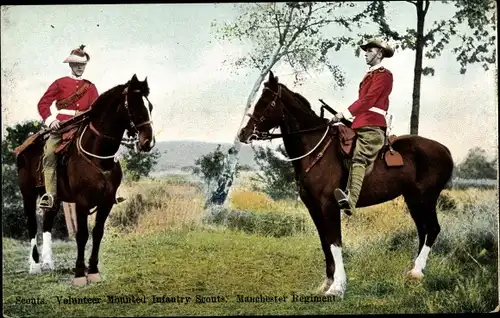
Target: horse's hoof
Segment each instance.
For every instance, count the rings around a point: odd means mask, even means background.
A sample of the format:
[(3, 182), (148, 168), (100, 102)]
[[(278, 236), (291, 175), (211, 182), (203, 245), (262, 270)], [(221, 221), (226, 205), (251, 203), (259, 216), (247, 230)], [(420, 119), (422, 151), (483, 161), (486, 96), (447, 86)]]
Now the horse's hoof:
[(92, 273), (87, 275), (87, 281), (89, 284), (101, 282), (102, 281), (101, 277), (99, 273)]
[(407, 274), (408, 277), (414, 279), (421, 280), (424, 276), (424, 275), (421, 270), (411, 269)]
[(325, 293), (326, 296), (333, 296), (338, 297), (342, 299), (344, 298), (345, 290), (345, 285), (343, 284), (336, 284), (335, 281), (332, 285)]
[(329, 289), (333, 282), (333, 280), (331, 279), (325, 279), (324, 281), (316, 290), (317, 293), (324, 293)]
[(42, 268), (50, 270), (53, 270), (54, 268), (54, 263), (52, 262), (42, 262)]
[(29, 273), (32, 274), (40, 274), (41, 272), (41, 264), (39, 263), (30, 263), (30, 268)]
[(73, 278), (72, 283), (72, 285), (77, 286), (83, 286), (87, 284), (87, 279), (84, 275), (83, 277), (77, 277)]

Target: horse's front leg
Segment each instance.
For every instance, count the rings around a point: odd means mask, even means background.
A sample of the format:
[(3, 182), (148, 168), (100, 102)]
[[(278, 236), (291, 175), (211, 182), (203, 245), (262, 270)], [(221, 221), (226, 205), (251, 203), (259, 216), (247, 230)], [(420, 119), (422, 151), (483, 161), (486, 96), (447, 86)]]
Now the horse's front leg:
[(73, 285), (87, 285), (87, 280), (85, 275), (86, 273), (86, 269), (84, 260), (85, 248), (89, 236), (88, 229), (88, 214), (89, 210), (88, 207), (77, 204), (76, 203), (77, 225), (76, 239), (77, 245), (77, 256), (75, 270), (75, 276), (72, 282)]
[(326, 270), (326, 277), (322, 284), (317, 288), (316, 292), (324, 293), (328, 290), (333, 282), (334, 266), (333, 259), (327, 239), (327, 233), (323, 214), (321, 213), (321, 209), (317, 202), (313, 200), (309, 197), (307, 193), (301, 193), (301, 200), (306, 206), (315, 225), (321, 242), (321, 246), (325, 256)]
[(47, 268), (51, 270), (54, 269), (54, 265), (52, 247), (52, 230), (55, 216), (59, 210), (60, 206), (60, 201), (56, 199), (52, 208), (44, 210), (43, 217), (43, 228), (42, 235), (43, 239), (41, 257), (42, 255), (42, 268)]
[(327, 202), (322, 206), (322, 211), (325, 216), (325, 226), (327, 229), (327, 239), (333, 259), (334, 267), (333, 282), (325, 294), (343, 297), (347, 286), (347, 279), (343, 261), (342, 252), (341, 222), (341, 215), (340, 210), (335, 202)]
[(89, 272), (87, 278), (88, 283), (96, 283), (101, 281), (101, 277), (99, 273), (98, 266), (98, 258), (100, 245), (104, 232), (104, 228), (105, 222), (108, 216), (113, 205), (113, 203), (109, 204), (103, 205), (97, 208), (95, 224), (93, 231), (92, 250), (91, 255), (89, 261)]

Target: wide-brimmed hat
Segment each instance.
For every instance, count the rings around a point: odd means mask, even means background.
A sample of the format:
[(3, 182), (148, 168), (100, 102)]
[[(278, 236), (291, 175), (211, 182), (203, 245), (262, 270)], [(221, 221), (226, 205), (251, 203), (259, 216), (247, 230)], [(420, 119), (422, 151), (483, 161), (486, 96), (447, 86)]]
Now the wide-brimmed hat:
[(393, 56), (394, 54), (394, 50), (386, 43), (380, 40), (376, 39), (372, 39), (367, 42), (368, 43), (363, 44), (359, 47), (365, 51), (370, 48), (375, 47), (382, 49), (383, 53), (383, 56), (389, 58)]
[(70, 54), (63, 62), (64, 63), (87, 63), (90, 59), (89, 55), (84, 51), (84, 49), (85, 45), (81, 45), (79, 48), (72, 50)]

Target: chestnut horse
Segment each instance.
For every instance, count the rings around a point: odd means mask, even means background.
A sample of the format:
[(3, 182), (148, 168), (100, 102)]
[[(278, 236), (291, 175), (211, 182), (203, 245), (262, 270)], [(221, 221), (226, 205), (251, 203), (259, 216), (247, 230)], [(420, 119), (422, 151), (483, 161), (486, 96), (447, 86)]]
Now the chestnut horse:
[[(239, 131), (239, 141), (247, 143), (254, 139), (268, 139), (270, 130), (279, 126), (287, 154), (297, 160), (292, 160), (301, 198), (308, 209), (319, 235), (326, 262), (326, 278), (320, 289), (327, 295), (343, 296), (346, 289), (346, 276), (342, 256), (341, 212), (333, 194), (335, 188), (345, 189), (347, 183), (348, 171), (343, 163), (345, 158), (340, 146), (338, 125), (331, 125), (328, 121), (315, 113), (306, 99), (297, 93), (291, 91), (270, 72), (268, 79), (246, 126)], [(412, 277), (419, 278), (423, 277), (422, 271), (425, 267), (429, 252), (440, 231), (436, 210), (437, 201), (439, 196), (452, 174), (453, 162), (450, 152), (445, 146), (435, 141), (415, 135), (405, 135), (397, 138), (391, 147), (402, 155), (405, 163), (401, 167), (387, 167), (383, 159), (377, 159), (371, 172), (365, 177), (357, 207), (365, 207), (388, 201), (403, 196), (416, 226), (419, 239), (418, 256), (415, 260), (414, 267), (408, 274)], [(324, 151), (323, 156), (317, 157), (319, 151)], [(327, 140), (331, 140), (327, 147)]]
[[(33, 144), (17, 155), (17, 164), (20, 187), (31, 240), (30, 259), (30, 273), (40, 273), (41, 266), (53, 269), (51, 241), (51, 232), (55, 215), (59, 209), (61, 201), (74, 202), (76, 206), (77, 230), (76, 234), (77, 252), (75, 275), (72, 284), (79, 285), (101, 281), (98, 266), (99, 249), (104, 230), (104, 225), (109, 213), (116, 201), (116, 192), (122, 180), (122, 170), (119, 162), (115, 161), (115, 156), (120, 146), (125, 130), (131, 135), (137, 137), (139, 150), (149, 152), (154, 146), (155, 141), (151, 117), (152, 105), (147, 98), (149, 91), (147, 80), (140, 82), (135, 74), (126, 84), (116, 86), (100, 95), (91, 108), (80, 122), (74, 139), (68, 147), (65, 155), (60, 157), (57, 170), (57, 182), (58, 194), (53, 208), (45, 211), (43, 222), (42, 264), (40, 264), (39, 254), (36, 243), (37, 224), (36, 217), (36, 199), (45, 192), (41, 171), (41, 159), (43, 155), (44, 138), (40, 138)], [(92, 235), (92, 249), (88, 269), (85, 265), (84, 254), (89, 234), (87, 221), (90, 209), (97, 207), (95, 225)], [(148, 101), (144, 103), (143, 97)]]

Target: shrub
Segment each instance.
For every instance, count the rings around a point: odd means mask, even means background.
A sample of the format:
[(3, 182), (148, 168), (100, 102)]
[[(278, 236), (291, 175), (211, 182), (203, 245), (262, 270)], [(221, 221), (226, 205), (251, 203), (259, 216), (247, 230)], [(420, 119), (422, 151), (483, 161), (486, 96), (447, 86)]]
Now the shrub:
[(454, 210), (457, 208), (457, 202), (451, 196), (448, 192), (442, 192), (439, 197), (437, 202), (437, 206), (439, 210), (443, 211)]
[(118, 229), (123, 232), (129, 232), (138, 224), (139, 216), (145, 212), (147, 204), (142, 194), (138, 193), (140, 194), (136, 194), (126, 202), (123, 209), (113, 209), (109, 216), (109, 225)]
[(221, 225), (233, 230), (239, 230), (251, 234), (256, 234), (275, 237), (290, 236), (309, 231), (308, 227), (308, 223), (305, 217), (301, 215), (286, 215), (270, 212), (257, 213), (253, 212), (234, 210), (223, 208), (213, 208), (208, 210), (202, 221), (209, 224)]

